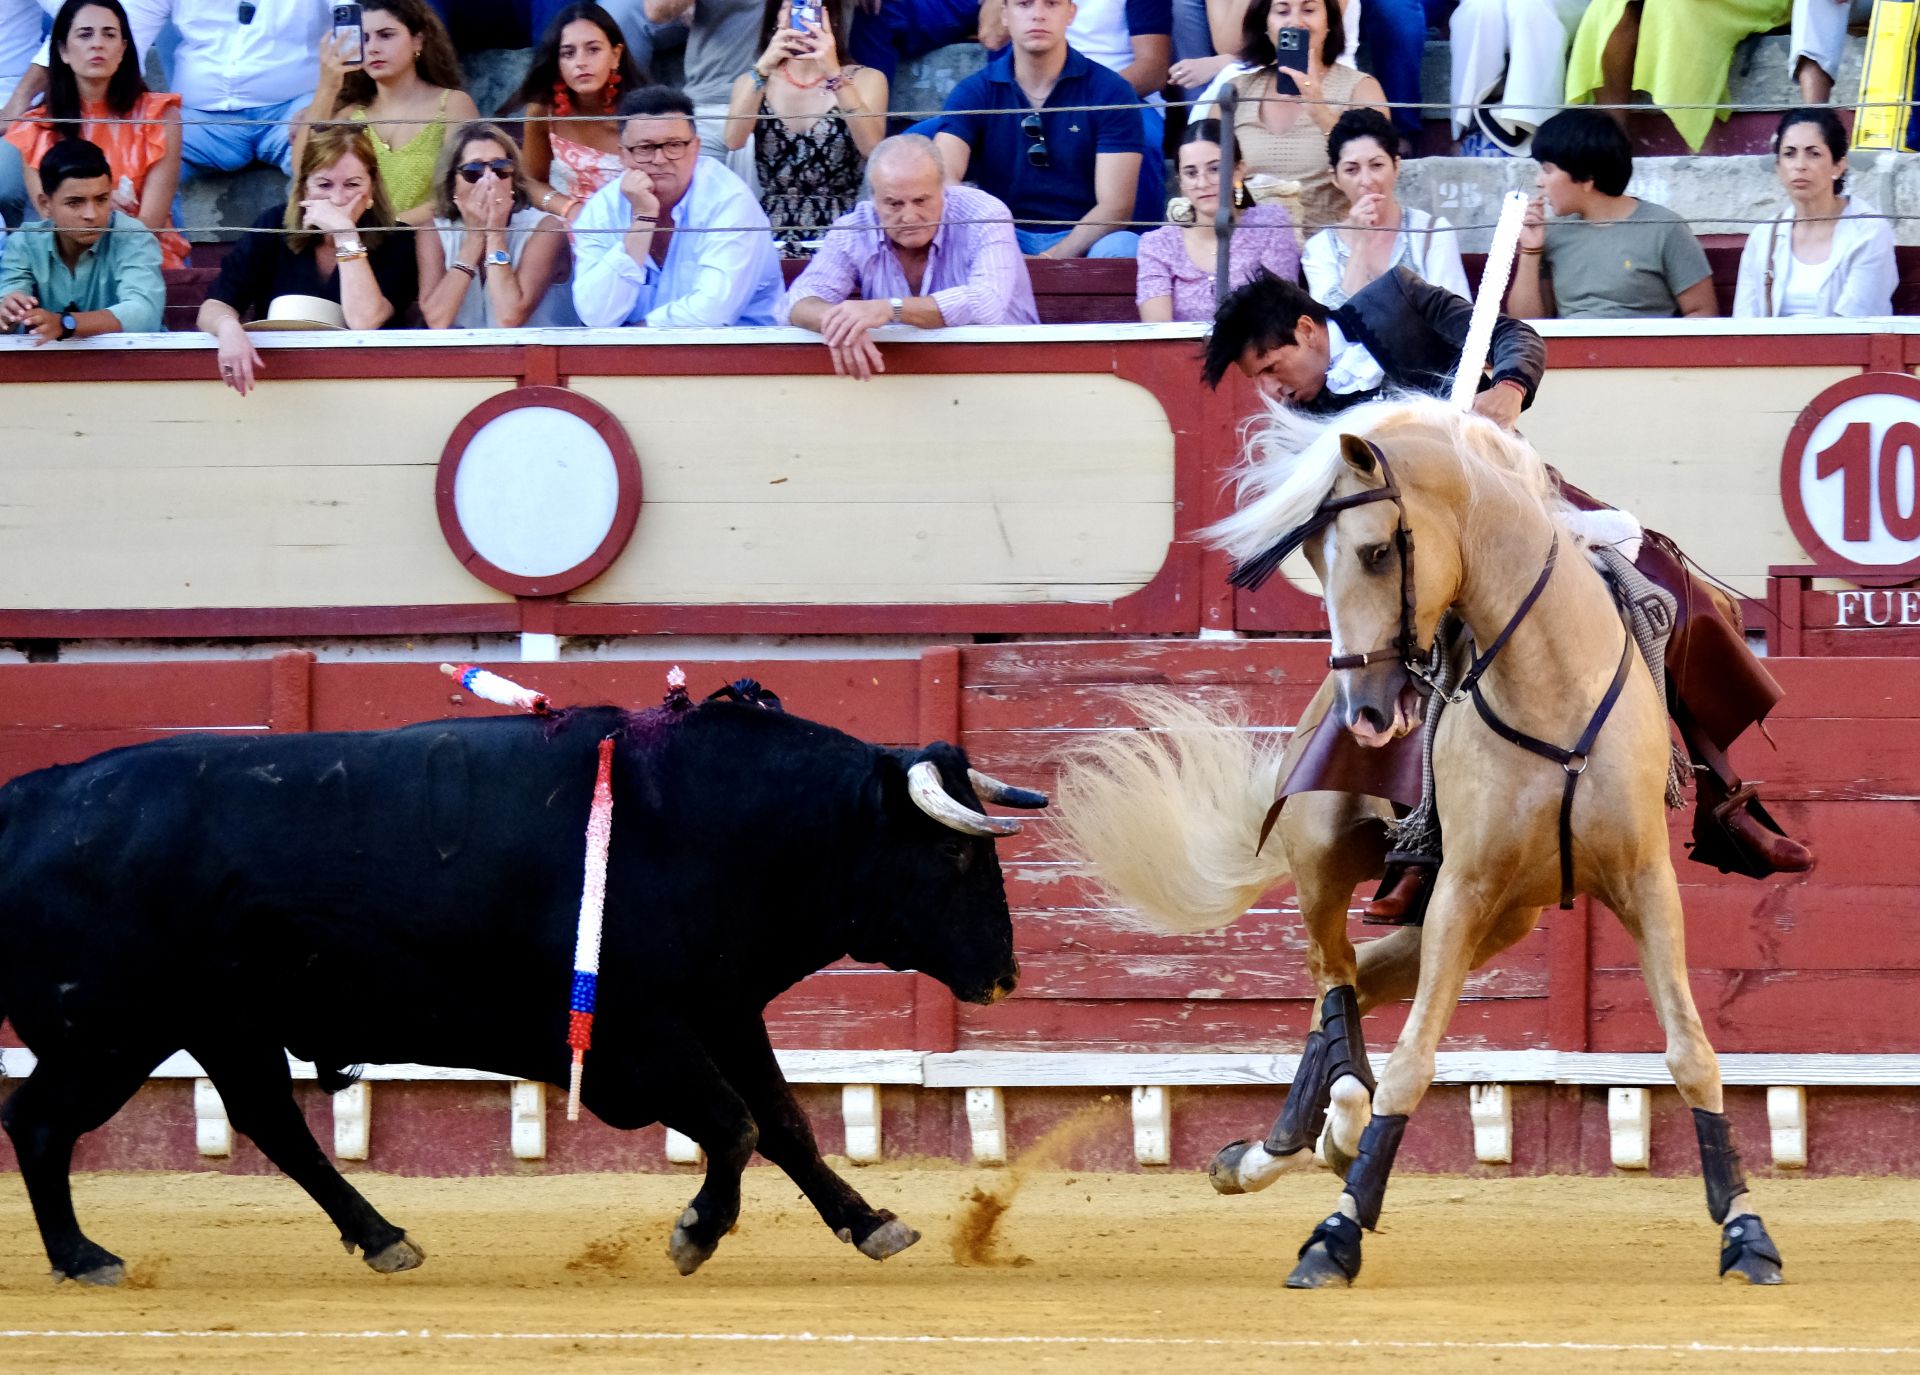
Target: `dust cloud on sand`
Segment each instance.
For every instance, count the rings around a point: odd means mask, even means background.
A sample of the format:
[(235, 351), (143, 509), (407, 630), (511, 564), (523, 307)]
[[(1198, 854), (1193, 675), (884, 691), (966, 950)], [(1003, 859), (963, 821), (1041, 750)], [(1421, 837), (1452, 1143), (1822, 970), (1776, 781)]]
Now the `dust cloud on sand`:
[(999, 1232), (1000, 1225), (1029, 1176), (1035, 1171), (1056, 1168), (1071, 1149), (1089, 1135), (1112, 1128), (1113, 1119), (1124, 1112), (1124, 1105), (1105, 1097), (1100, 1101), (1086, 1105), (1050, 1128), (986, 1182), (972, 1188), (963, 1198), (950, 1242), (954, 1263), (964, 1266), (1020, 1265), (1029, 1263), (1025, 1257), (1004, 1255)]

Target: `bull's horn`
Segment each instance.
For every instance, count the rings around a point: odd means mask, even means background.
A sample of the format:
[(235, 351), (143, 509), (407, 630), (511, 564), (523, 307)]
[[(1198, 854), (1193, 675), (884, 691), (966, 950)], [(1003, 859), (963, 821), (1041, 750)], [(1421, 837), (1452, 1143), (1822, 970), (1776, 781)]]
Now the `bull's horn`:
[(912, 764), (908, 772), (909, 793), (914, 803), (927, 815), (954, 830), (971, 835), (993, 837), (1012, 835), (1021, 830), (1021, 823), (1015, 819), (989, 816), (971, 809), (950, 796), (944, 788), (936, 765), (929, 759)]
[(969, 768), (969, 777), (976, 793), (986, 802), (1023, 809), (1041, 809), (1049, 805), (1049, 799), (1046, 793), (1012, 786), (996, 779), (976, 769)]

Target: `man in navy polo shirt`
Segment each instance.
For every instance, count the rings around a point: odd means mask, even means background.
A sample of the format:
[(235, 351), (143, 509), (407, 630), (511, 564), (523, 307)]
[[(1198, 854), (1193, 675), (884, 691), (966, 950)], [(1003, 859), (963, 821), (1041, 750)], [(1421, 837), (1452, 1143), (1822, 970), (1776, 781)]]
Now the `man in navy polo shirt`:
[(1124, 224), (1135, 218), (1136, 197), (1155, 221), (1164, 191), (1164, 169), (1159, 151), (1153, 149), (1143, 172), (1144, 135), (1138, 98), (1126, 80), (1071, 48), (1064, 36), (1077, 11), (1072, 0), (1007, 0), (1006, 15), (1011, 34), (1010, 49), (955, 87), (937, 124), (936, 138), (950, 181), (968, 180), (1006, 204), (1013, 214), (1022, 251), (1053, 258), (1134, 256), (1139, 237)]

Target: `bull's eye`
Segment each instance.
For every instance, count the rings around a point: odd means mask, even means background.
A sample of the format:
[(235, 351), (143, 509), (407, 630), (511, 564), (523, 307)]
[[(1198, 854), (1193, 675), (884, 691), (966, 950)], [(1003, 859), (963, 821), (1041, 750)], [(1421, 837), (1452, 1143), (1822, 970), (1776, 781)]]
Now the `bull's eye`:
[(1379, 573), (1385, 571), (1392, 554), (1392, 545), (1386, 541), (1362, 547), (1357, 553), (1363, 568), (1370, 573)]
[(969, 868), (972, 860), (973, 847), (965, 841), (955, 838), (948, 838), (939, 843), (941, 855), (963, 873)]

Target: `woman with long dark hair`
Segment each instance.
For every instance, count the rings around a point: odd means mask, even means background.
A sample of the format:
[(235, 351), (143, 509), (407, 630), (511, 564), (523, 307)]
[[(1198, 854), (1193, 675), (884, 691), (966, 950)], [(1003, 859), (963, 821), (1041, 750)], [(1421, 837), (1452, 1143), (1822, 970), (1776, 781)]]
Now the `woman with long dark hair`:
[(181, 148), (180, 95), (149, 91), (143, 79), (122, 0), (66, 0), (56, 15), (51, 38), (45, 103), (18, 119), (5, 137), (21, 152), (30, 204), (40, 191), (35, 170), (48, 149), (61, 139), (80, 137), (96, 144), (106, 153), (115, 182), (114, 208), (137, 218), (159, 235), (164, 268), (184, 266), (189, 245), (172, 227), (172, 205), (179, 181)]
[(594, 192), (622, 175), (618, 123), (613, 116), (621, 96), (648, 84), (648, 79), (628, 51), (619, 25), (601, 5), (591, 2), (570, 4), (556, 13), (539, 42), (523, 85), (500, 107), (500, 115), (525, 118), (525, 168), (533, 203), (571, 224)]
[(445, 24), (422, 0), (363, 0), (364, 51), (360, 63), (347, 62), (331, 30), (321, 38), (319, 83), (294, 144), (296, 164), (307, 124), (342, 119), (366, 122), (374, 141), (383, 183), (402, 223), (423, 224), (430, 218), (434, 173), (448, 129), (478, 117), (477, 107), (463, 88), (464, 78)]

